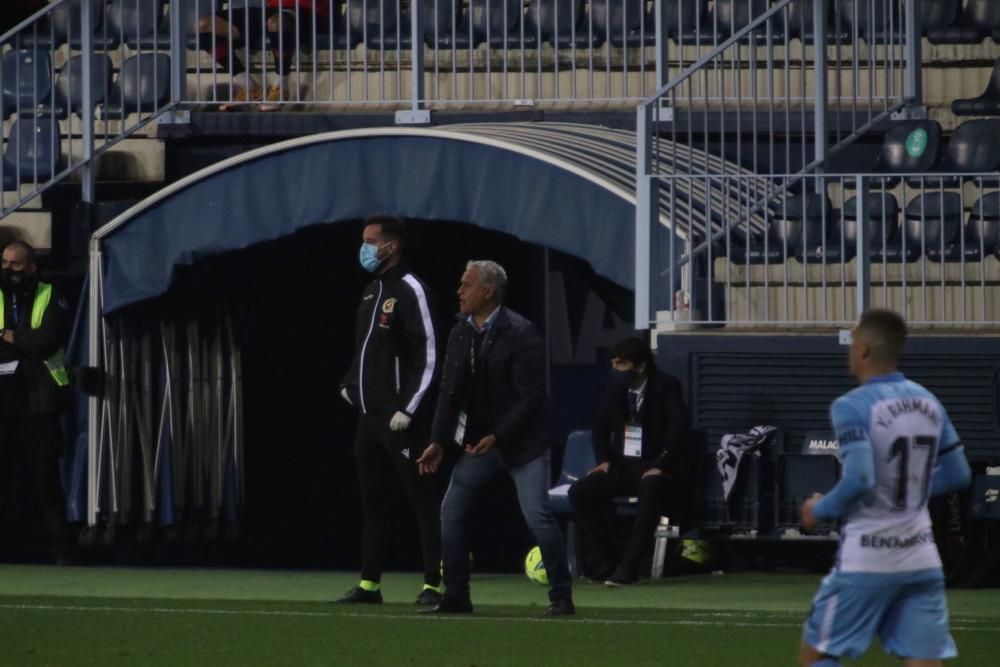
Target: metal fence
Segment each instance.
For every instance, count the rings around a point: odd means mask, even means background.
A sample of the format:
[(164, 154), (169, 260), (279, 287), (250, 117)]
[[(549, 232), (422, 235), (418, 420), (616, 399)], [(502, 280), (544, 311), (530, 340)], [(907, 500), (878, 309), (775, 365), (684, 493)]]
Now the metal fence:
[(0, 208), (0, 218), (25, 203), (55, 183), (77, 171), (82, 182), (84, 201), (92, 202), (99, 156), (164, 113), (178, 100), (184, 73), (170, 64), (185, 60), (172, 53), (170, 40), (160, 33), (146, 34), (141, 27), (149, 16), (145, 6), (156, 4), (139, 0), (60, 0), (49, 5), (0, 37), (0, 88), (2, 92), (3, 158), (0, 168), (4, 195)]
[[(691, 258), (711, 257), (712, 234), (701, 234), (701, 242), (681, 251), (666, 253), (658, 239), (654, 215), (662, 186), (682, 189), (663, 167), (684, 158), (677, 153), (706, 150), (724, 157), (722, 169), (694, 172), (689, 186), (704, 184), (709, 192), (720, 183), (739, 192), (716, 210), (717, 202), (699, 202), (696, 196), (685, 194), (676, 201), (690, 201), (692, 207), (732, 221), (727, 206), (741, 210), (743, 225), (768, 227), (770, 202), (793, 194), (788, 188), (801, 185), (802, 174), (818, 174), (829, 167), (831, 157), (862, 134), (895, 116), (919, 115), (921, 65), (919, 20), (916, 0), (837, 0), (778, 0), (685, 68), (638, 107), (637, 121), (636, 327), (646, 327), (656, 321), (655, 310), (663, 310), (664, 277), (677, 272), (679, 253)], [(753, 321), (787, 321), (793, 318), (770, 311)], [(763, 179), (741, 175), (745, 172), (771, 177)], [(674, 223), (683, 226), (687, 218), (681, 216)], [(724, 0), (713, 5), (717, 9), (726, 5)]]
[(671, 203), (684, 202), (696, 191), (730, 192), (726, 200), (707, 203), (704, 215), (723, 231), (706, 234), (704, 225), (684, 215), (670, 216), (683, 237), (703, 240), (688, 245), (699, 249), (685, 256), (686, 248), (671, 248), (670, 256), (683, 257), (677, 262), (665, 264), (657, 278), (657, 288), (675, 296), (673, 307), (660, 310), (652, 325), (666, 329), (691, 326), (830, 325), (853, 323), (860, 309), (883, 306), (901, 312), (912, 325), (982, 326), (1000, 324), (1000, 174), (924, 173), (920, 174), (663, 176), (658, 187)]

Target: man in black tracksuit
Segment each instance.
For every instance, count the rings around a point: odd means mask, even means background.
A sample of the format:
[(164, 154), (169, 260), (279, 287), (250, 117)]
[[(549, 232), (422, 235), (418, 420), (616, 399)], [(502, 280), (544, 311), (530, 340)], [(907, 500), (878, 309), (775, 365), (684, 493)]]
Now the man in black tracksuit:
[[(616, 344), (611, 351), (612, 380), (606, 401), (597, 414), (593, 426), (593, 446), (597, 465), (569, 488), (569, 500), (580, 523), (595, 545), (600, 562), (592, 577), (610, 586), (626, 585), (637, 581), (639, 561), (652, 542), (654, 530), (664, 511), (678, 524), (690, 510), (693, 465), (699, 452), (689, 436), (690, 420), (679, 380), (657, 370), (652, 352), (644, 341), (630, 336)], [(618, 544), (613, 526), (613, 499), (618, 496), (638, 496), (637, 515), (623, 550)]]
[(63, 452), (63, 438), (59, 424), (59, 416), (63, 407), (68, 379), (63, 360), (63, 344), (71, 320), (67, 302), (56, 293), (52, 285), (38, 280), (34, 248), (22, 242), (13, 242), (3, 249), (0, 279), (0, 504), (5, 512), (10, 512), (9, 501), (18, 494), (14, 491), (18, 484), (31, 484), (53, 544), (57, 562), (65, 562), (68, 557), (68, 531), (66, 523), (66, 506), (59, 474), (59, 460)]
[(434, 317), (435, 299), (425, 285), (409, 271), (402, 257), (405, 230), (401, 219), (377, 216), (366, 219), (360, 256), (362, 266), (377, 277), (365, 288), (357, 315), (356, 350), (353, 362), (341, 384), (341, 397), (361, 412), (354, 448), (359, 477), (363, 514), (363, 560), (360, 584), (337, 601), (347, 603), (382, 603), (380, 580), (389, 537), (388, 528), (392, 520), (389, 488), (394, 471), (412, 504), (418, 520), (424, 566), (424, 585), (416, 604), (432, 606), (440, 602), (440, 496), (435, 478), (419, 476), (416, 461), (428, 440), (439, 366)]

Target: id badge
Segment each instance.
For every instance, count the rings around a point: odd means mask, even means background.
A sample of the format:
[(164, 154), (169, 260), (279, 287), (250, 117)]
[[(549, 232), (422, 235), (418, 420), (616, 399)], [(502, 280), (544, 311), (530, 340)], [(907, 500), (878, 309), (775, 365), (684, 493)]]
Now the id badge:
[(463, 444), (467, 423), (467, 415), (464, 411), (459, 414), (457, 427), (455, 433), (455, 442), (461, 445)]
[(624, 429), (624, 456), (627, 458), (641, 458), (642, 452), (642, 427), (637, 425), (626, 425)]

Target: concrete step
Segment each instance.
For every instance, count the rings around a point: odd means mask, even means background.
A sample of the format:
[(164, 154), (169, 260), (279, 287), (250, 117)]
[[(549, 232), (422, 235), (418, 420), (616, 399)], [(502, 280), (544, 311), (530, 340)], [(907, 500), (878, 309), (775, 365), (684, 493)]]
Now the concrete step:
[(23, 211), (15, 211), (0, 219), (0, 244), (5, 245), (9, 242), (15, 240), (25, 241), (37, 249), (45, 251), (51, 249), (52, 243), (52, 215), (49, 211), (35, 210), (25, 210)]

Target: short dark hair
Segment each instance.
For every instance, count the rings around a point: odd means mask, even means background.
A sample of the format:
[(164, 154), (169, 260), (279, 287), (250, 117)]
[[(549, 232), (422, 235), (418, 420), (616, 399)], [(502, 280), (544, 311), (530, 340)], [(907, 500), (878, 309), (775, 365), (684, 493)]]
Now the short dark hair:
[(30, 265), (37, 265), (37, 253), (33, 246), (24, 241), (16, 240), (6, 245), (2, 250), (15, 249), (20, 250), (25, 256), (25, 258)]
[(405, 222), (401, 218), (394, 216), (378, 214), (366, 217), (364, 221), (364, 226), (376, 225), (380, 225), (383, 236), (391, 240), (396, 241), (402, 245), (405, 245), (407, 231)]
[(645, 364), (647, 372), (651, 372), (656, 368), (654, 356), (649, 346), (645, 341), (638, 337), (630, 336), (619, 341), (610, 349), (610, 358), (615, 359), (619, 359), (631, 362), (635, 365)]
[(903, 318), (898, 313), (884, 309), (869, 309), (862, 314), (855, 329), (856, 333), (864, 338), (871, 348), (873, 358), (882, 362), (896, 363), (901, 355), (905, 339), (907, 335), (907, 327)]

